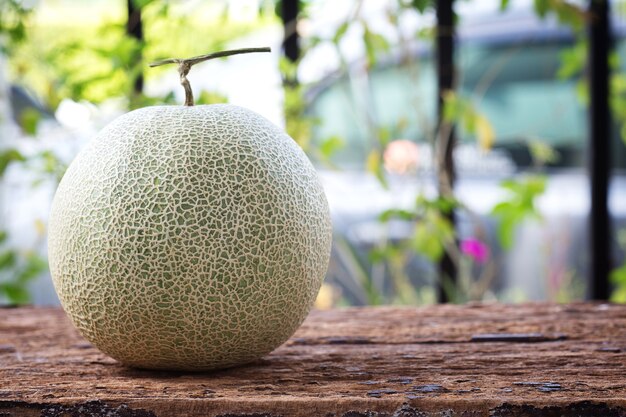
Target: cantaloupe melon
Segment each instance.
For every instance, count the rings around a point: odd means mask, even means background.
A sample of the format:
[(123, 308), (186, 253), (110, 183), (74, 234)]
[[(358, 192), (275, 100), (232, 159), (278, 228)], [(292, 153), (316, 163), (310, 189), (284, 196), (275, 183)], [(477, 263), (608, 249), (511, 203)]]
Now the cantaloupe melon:
[(99, 349), (127, 365), (144, 368), (200, 371), (247, 363), (269, 352), (287, 340), (308, 314), (327, 270), (331, 244), (331, 222), (326, 198), (313, 166), (295, 142), (280, 129), (253, 111), (231, 105), (159, 106), (135, 110), (116, 119), (82, 150), (67, 171), (56, 192), (49, 221), (49, 255), (52, 278), (62, 305), (80, 332)]

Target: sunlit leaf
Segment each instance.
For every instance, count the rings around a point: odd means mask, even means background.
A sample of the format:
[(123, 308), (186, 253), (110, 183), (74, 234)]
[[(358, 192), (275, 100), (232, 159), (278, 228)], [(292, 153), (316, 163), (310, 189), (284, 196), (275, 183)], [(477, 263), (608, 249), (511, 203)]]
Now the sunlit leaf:
[(610, 280), (616, 287), (611, 296), (611, 301), (619, 303), (626, 303), (626, 262), (619, 267), (613, 270), (610, 275)]
[(514, 233), (518, 225), (526, 219), (540, 219), (541, 217), (536, 208), (536, 200), (545, 192), (546, 184), (546, 177), (534, 175), (521, 179), (510, 179), (502, 182), (501, 187), (510, 192), (507, 199), (495, 205), (492, 210), (492, 215), (498, 219), (498, 226), (497, 233), (500, 244), (506, 249), (512, 248), (514, 240)]
[(327, 138), (319, 145), (319, 149), (321, 153), (325, 158), (329, 158), (337, 151), (345, 147), (345, 141), (338, 136), (332, 136)]
[(481, 115), (477, 115), (475, 118), (475, 130), (479, 145), (480, 148), (484, 150), (490, 150), (494, 144), (495, 138), (495, 133), (493, 127), (489, 121), (485, 116)]
[(536, 165), (542, 166), (543, 165), (557, 162), (559, 159), (559, 153), (550, 145), (544, 141), (538, 140), (531, 140), (528, 144), (530, 153), (532, 158)]
[(11, 162), (20, 161), (25, 161), (25, 157), (21, 153), (15, 149), (7, 149), (0, 152), (0, 176), (3, 175), (6, 169)]
[(371, 67), (376, 66), (377, 58), (380, 53), (388, 51), (390, 49), (390, 45), (386, 38), (382, 35), (371, 31), (368, 25), (363, 21), (362, 23), (364, 31), (363, 32), (363, 40), (365, 47), (368, 66)]
[(337, 29), (334, 34), (332, 40), (333, 43), (338, 44), (345, 35), (350, 25), (350, 22), (346, 21), (341, 24)]
[(388, 185), (386, 177), (383, 170), (382, 157), (380, 151), (374, 148), (369, 154), (366, 161), (366, 167), (369, 172), (375, 175), (375, 176), (383, 187), (388, 190)]
[(222, 94), (212, 91), (202, 90), (199, 95), (195, 98), (195, 102), (197, 105), (206, 104), (215, 104), (226, 103), (228, 102), (228, 98)]
[(135, 7), (139, 8), (143, 8), (150, 4), (151, 3), (152, 3), (156, 0), (132, 0), (133, 3)]
[(586, 63), (588, 46), (587, 41), (579, 40), (575, 45), (563, 50), (560, 54), (560, 64), (557, 73), (557, 77), (560, 79), (567, 79), (580, 74), (584, 68)]
[(424, 256), (433, 262), (439, 261), (444, 253), (444, 249), (437, 238), (433, 234), (431, 228), (426, 224), (422, 223), (418, 223), (415, 229), (412, 242), (413, 249), (418, 253)]
[(443, 110), (443, 118), (445, 122), (453, 123), (459, 120), (462, 114), (462, 104), (455, 92), (452, 90), (447, 90), (442, 93), (442, 97), (444, 105)]
[(412, 240), (412, 246), (415, 251), (426, 257), (430, 260), (436, 262), (440, 260), (444, 253), (446, 245), (451, 242), (454, 236), (454, 230), (449, 220), (436, 211), (430, 211), (421, 219), (417, 223)]
[(46, 231), (46, 226), (44, 222), (40, 219), (39, 218), (34, 221), (34, 226), (36, 231), (39, 236), (44, 236)]
[(392, 136), (391, 134), (391, 130), (384, 126), (382, 126), (378, 128), (378, 133), (377, 137), (379, 142), (382, 147), (385, 147), (390, 141)]

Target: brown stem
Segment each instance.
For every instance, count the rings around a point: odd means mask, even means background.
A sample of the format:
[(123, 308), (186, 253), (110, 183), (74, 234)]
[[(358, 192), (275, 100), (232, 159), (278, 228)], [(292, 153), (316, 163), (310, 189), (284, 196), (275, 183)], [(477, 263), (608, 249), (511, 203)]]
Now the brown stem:
[(196, 64), (207, 60), (239, 54), (261, 52), (271, 52), (270, 47), (263, 47), (261, 48), (246, 48), (217, 52), (185, 59), (172, 58), (150, 63), (149, 66), (154, 67), (173, 63), (178, 64), (178, 69), (180, 76), (180, 81), (185, 91), (185, 106), (193, 106), (194, 104), (193, 93), (189, 82), (187, 76), (192, 66)]

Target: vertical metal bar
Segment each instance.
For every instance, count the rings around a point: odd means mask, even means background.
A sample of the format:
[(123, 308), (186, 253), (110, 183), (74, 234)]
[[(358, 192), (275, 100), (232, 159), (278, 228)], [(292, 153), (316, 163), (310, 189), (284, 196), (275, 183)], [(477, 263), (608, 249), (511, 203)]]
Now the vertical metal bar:
[(299, 35), (297, 31), (297, 21), (299, 9), (299, 0), (281, 0), (281, 16), (284, 32), (282, 47), (285, 55), (290, 61), (294, 62), (300, 57), (299, 39)]
[(592, 299), (606, 300), (609, 296), (609, 285), (608, 278), (611, 267), (611, 235), (610, 220), (608, 208), (608, 189), (611, 165), (610, 145), (611, 141), (611, 120), (609, 104), (609, 67), (608, 62), (610, 46), (609, 19), (609, 0), (590, 0), (589, 7), (589, 43), (590, 47), (588, 57), (590, 98), (589, 117), (589, 166), (591, 203), (590, 218), (590, 289), (589, 293)]
[[(438, 128), (437, 137), (438, 191), (440, 196), (452, 196), (455, 179), (455, 171), (452, 152), (456, 141), (454, 127), (443, 120), (443, 96), (445, 92), (454, 89), (455, 66), (454, 61), (454, 25), (453, 0), (437, 0), (436, 5), (437, 28), (436, 47), (436, 66), (438, 78)], [(439, 281), (438, 298), (441, 303), (450, 301), (448, 291), (455, 286), (457, 273), (455, 264), (446, 251), (439, 264)], [(455, 223), (455, 215), (453, 211), (446, 214), (454, 227)]]
[[(135, 0), (127, 0), (127, 13), (126, 32), (127, 36), (137, 39), (140, 43), (143, 42), (143, 29), (142, 24), (141, 9), (135, 4)], [(132, 92), (135, 96), (141, 94), (143, 90), (143, 72), (140, 70), (133, 82), (133, 88)], [(142, 59), (140, 54), (135, 58), (139, 61)]]

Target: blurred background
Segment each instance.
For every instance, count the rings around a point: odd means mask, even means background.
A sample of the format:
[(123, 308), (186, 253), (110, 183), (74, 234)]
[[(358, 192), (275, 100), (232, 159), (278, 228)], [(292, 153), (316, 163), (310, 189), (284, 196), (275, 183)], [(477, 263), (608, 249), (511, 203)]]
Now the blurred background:
[[(609, 297), (618, 303), (626, 300), (626, 1), (609, 1), (607, 28), (614, 42), (605, 42), (609, 72), (595, 76), (610, 87), (605, 134), (590, 138), (590, 117), (597, 102), (590, 94), (590, 53), (599, 50), (588, 29), (594, 17), (591, 3), (561, 0), (456, 0), (453, 11), (441, 9), (445, 1), (413, 0), (0, 0), (0, 304), (58, 304), (46, 264), (46, 223), (51, 200), (65, 169), (81, 147), (112, 119), (132, 109), (157, 104), (179, 105), (185, 100), (175, 67), (148, 68), (147, 63), (167, 57), (188, 57), (232, 48), (272, 46), (273, 54), (256, 54), (211, 61), (194, 67), (189, 76), (198, 104), (228, 102), (250, 108), (287, 130), (317, 166), (330, 203), (334, 228), (334, 243), (330, 269), (316, 304), (321, 308), (345, 305), (405, 304), (414, 305), (441, 302), (546, 300), (564, 302), (580, 299)], [(609, 177), (605, 200), (610, 222), (590, 235), (591, 184), (588, 163), (596, 142), (606, 145), (594, 167)], [(604, 277), (594, 273), (595, 257), (606, 259)], [(599, 278), (609, 283), (604, 293), (593, 292)]]

